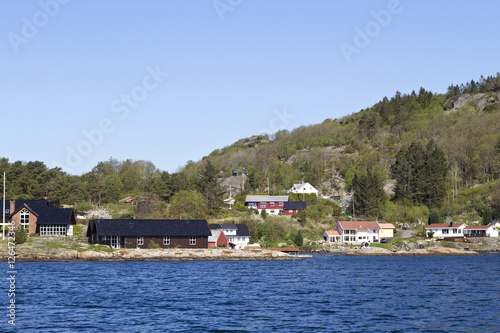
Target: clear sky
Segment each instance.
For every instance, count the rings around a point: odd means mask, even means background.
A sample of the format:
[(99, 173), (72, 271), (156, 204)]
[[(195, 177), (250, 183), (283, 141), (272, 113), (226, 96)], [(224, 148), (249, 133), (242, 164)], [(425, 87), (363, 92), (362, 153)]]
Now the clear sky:
[(173, 172), (189, 160), (197, 161), (214, 150), (231, 144), (241, 138), (317, 123), (357, 112), (396, 92), (409, 93), (422, 87), (442, 94), (451, 83), (457, 84), (497, 73), (500, 69), (499, 21), (500, 1), (420, 0), (345, 1), (323, 0), (155, 0), (142, 1), (48, 0), (31, 1), (1, 0), (0, 8), (0, 107), (3, 117), (2, 131), (4, 139), (0, 156), (9, 158), (10, 162), (39, 160), (73, 174), (87, 173), (100, 161), (115, 159), (149, 160), (162, 170)]

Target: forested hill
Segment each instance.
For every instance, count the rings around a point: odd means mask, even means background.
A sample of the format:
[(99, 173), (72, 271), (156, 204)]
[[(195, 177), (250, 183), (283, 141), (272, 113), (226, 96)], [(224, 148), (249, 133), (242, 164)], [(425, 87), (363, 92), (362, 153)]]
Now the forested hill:
[(300, 127), (290, 132), (281, 131), (271, 136), (259, 135), (239, 141), (222, 149), (217, 149), (198, 162), (190, 162), (178, 173), (171, 174), (158, 170), (151, 161), (117, 161), (112, 159), (100, 163), (89, 172), (80, 176), (67, 175), (59, 169), (49, 169), (41, 162), (9, 162), (7, 158), (0, 159), (0, 172), (7, 171), (7, 198), (38, 198), (48, 196), (51, 203), (114, 202), (128, 195), (153, 194), (167, 200), (181, 190), (198, 191), (207, 202), (207, 189), (200, 185), (201, 178), (224, 178), (230, 176), (233, 169), (248, 169), (248, 177), (244, 193), (262, 193), (268, 186), (262, 182), (269, 179), (271, 193), (279, 193), (302, 181), (309, 182), (321, 190), (323, 195), (355, 196), (357, 215), (390, 219), (395, 214), (408, 214), (408, 208), (437, 210), (444, 216), (466, 215), (472, 219), (480, 219), (489, 214), (493, 217), (500, 217), (500, 189), (498, 180), (500, 169), (500, 74), (460, 85), (450, 85), (446, 93), (438, 94), (422, 89), (405, 94), (398, 92), (367, 109), (340, 119), (327, 119), (320, 124)]

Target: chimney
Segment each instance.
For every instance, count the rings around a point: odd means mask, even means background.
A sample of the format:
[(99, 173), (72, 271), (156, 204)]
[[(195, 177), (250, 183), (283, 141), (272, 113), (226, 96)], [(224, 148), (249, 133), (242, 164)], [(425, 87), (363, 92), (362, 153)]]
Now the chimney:
[(453, 222), (451, 220), (450, 222), (450, 227), (454, 226), (453, 225)]
[(10, 201), (10, 209), (9, 213), (12, 214), (15, 210), (15, 201), (16, 200), (12, 199)]

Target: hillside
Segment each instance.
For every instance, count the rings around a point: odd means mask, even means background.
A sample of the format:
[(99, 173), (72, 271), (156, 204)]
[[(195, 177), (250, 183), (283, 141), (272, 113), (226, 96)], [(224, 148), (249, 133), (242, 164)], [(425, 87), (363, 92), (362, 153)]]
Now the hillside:
[[(135, 210), (122, 212), (126, 216), (161, 217), (165, 215), (165, 203), (179, 193), (196, 208), (197, 216), (216, 215), (227, 195), (218, 184), (231, 175), (234, 169), (249, 171), (242, 194), (265, 192), (268, 185), (264, 180), (268, 179), (271, 194), (287, 191), (295, 182), (309, 182), (321, 190), (323, 196), (343, 196), (342, 209), (334, 203), (310, 200), (311, 208), (319, 204), (321, 213), (311, 216), (321, 219), (333, 215), (354, 214), (358, 217), (385, 219), (390, 222), (405, 222), (426, 221), (431, 214), (442, 220), (447, 216), (461, 220), (484, 222), (500, 218), (500, 125), (500, 74), (457, 86), (452, 84), (444, 95), (422, 89), (406, 94), (397, 92), (391, 98), (385, 97), (371, 107), (339, 119), (327, 119), (319, 124), (300, 127), (290, 132), (280, 131), (271, 136), (259, 135), (240, 140), (224, 148), (215, 150), (198, 162), (190, 162), (180, 171), (172, 174), (159, 170), (150, 161), (103, 161), (86, 174), (75, 176), (66, 174), (59, 169), (48, 169), (43, 162), (9, 162), (7, 158), (0, 159), (0, 170), (7, 173), (7, 198), (38, 198), (48, 196), (51, 203), (77, 205), (82, 210), (95, 204), (114, 203), (126, 196), (141, 196), (148, 205), (138, 205)], [(352, 212), (352, 196), (357, 210)]]

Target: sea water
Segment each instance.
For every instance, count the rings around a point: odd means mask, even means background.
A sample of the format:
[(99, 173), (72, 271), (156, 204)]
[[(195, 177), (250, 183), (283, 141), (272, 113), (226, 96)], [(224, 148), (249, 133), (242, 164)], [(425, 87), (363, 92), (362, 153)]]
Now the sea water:
[[(326, 255), (315, 255), (311, 258), (300, 261), (266, 261), (144, 262), (29, 262), (16, 264), (16, 310), (15, 327), (8, 323), (8, 282), (5, 278), (5, 290), (0, 298), (5, 314), (0, 325), (3, 331), (38, 332), (500, 332), (500, 255), (488, 255), (468, 257), (369, 257)], [(7, 279), (7, 263), (0, 263), (4, 268)]]

